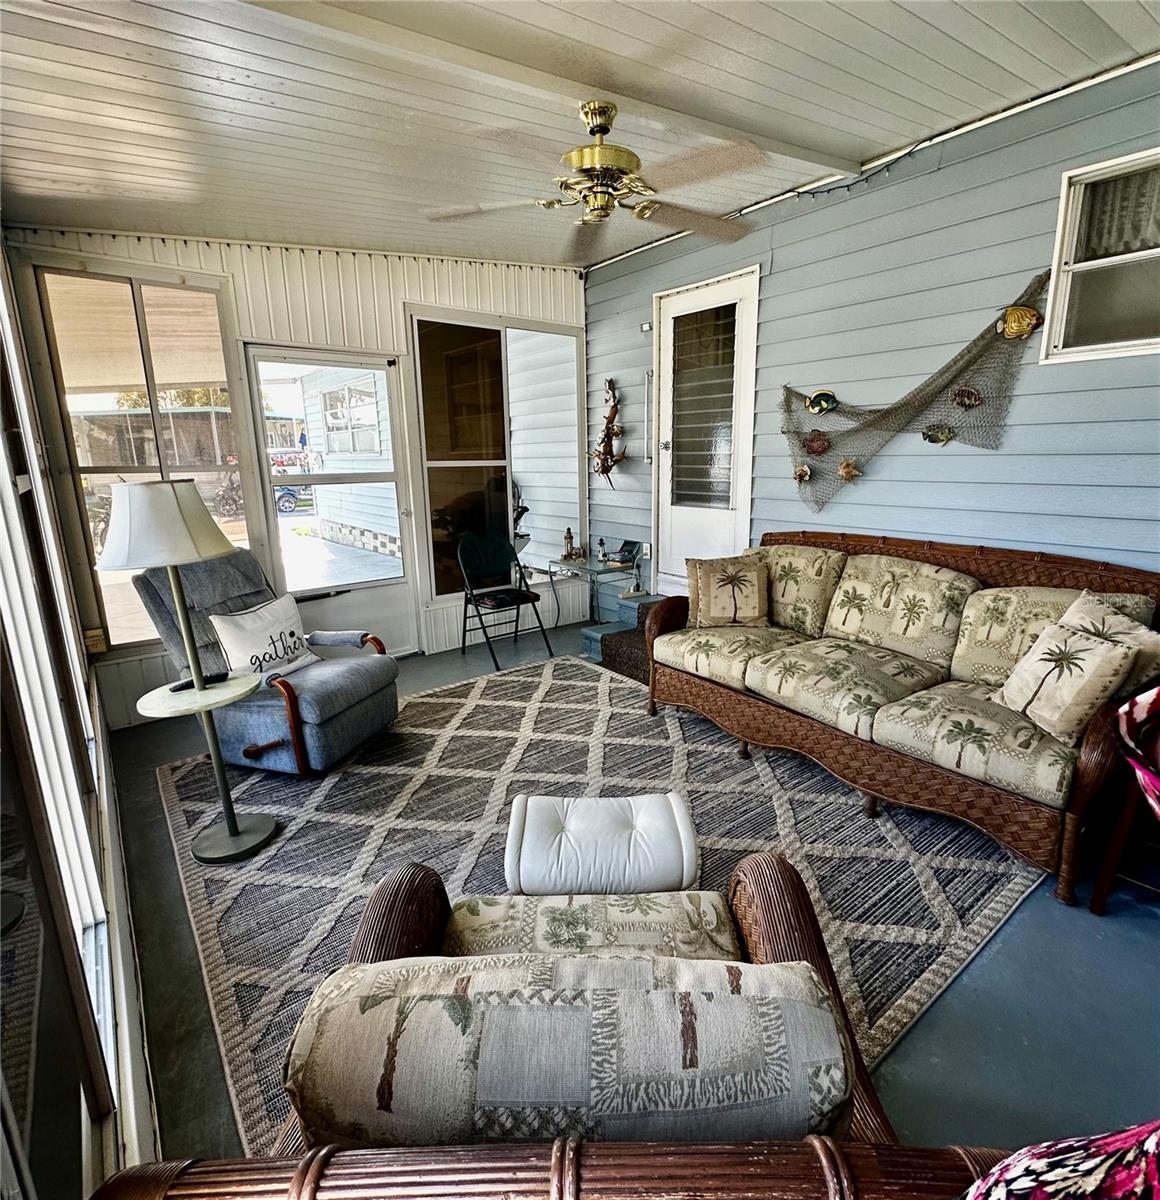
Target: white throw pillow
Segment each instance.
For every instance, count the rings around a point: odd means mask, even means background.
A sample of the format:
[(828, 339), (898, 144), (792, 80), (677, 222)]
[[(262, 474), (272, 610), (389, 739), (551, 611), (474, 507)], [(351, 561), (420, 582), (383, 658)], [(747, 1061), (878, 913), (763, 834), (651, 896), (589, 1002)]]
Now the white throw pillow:
[(239, 613), (213, 615), (209, 617), (231, 670), (242, 673), (251, 672), (260, 674), (275, 671), (284, 676), (321, 659), (308, 649), (297, 605), (292, 595), (286, 595)]

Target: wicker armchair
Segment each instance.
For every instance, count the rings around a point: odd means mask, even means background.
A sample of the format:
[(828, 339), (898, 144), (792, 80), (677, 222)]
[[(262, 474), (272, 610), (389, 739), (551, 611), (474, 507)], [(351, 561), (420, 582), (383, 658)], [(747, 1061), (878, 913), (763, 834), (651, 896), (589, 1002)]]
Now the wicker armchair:
[[(801, 1142), (676, 1144), (590, 1143), (574, 1138), (538, 1143), (349, 1151), (330, 1146), (307, 1147), (294, 1117), (285, 1125), (271, 1158), (207, 1163), (196, 1162), (151, 1164), (119, 1173), (101, 1188), (93, 1200), (214, 1200), (237, 1195), (308, 1200), (403, 1197), (416, 1200), (493, 1195), (551, 1197), (555, 1200), (614, 1200), (645, 1195), (695, 1196), (709, 1200), (735, 1200), (760, 1195), (775, 1200), (882, 1200), (902, 1196), (919, 1200), (952, 1200), (1003, 1157), (1002, 1151), (958, 1147), (918, 1149), (900, 1147), (855, 1043), (812, 905), (800, 876), (788, 862), (769, 852), (743, 859), (731, 880), (727, 898), (750, 962), (806, 961), (816, 968), (833, 991), (855, 1055), (854, 1107), (848, 1141), (813, 1136)], [(380, 883), (369, 898), (351, 945), (349, 962), (371, 962), (439, 953), (451, 909), (443, 883), (432, 868), (411, 863)]]

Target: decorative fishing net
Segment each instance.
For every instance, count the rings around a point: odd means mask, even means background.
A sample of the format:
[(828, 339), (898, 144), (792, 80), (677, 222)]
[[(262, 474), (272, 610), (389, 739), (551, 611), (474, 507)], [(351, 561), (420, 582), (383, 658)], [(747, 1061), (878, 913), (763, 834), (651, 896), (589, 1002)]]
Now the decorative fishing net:
[[(1015, 381), (1025, 347), (1025, 337), (1005, 337), (993, 321), (939, 370), (897, 402), (883, 407), (855, 407), (840, 403), (828, 411), (818, 413), (807, 410), (808, 395), (787, 385), (784, 389), (782, 430), (788, 439), (793, 469), (808, 465), (809, 475), (798, 484), (800, 498), (813, 512), (819, 512), (837, 491), (864, 471), (869, 460), (899, 433), (928, 431), (928, 439), (940, 445), (953, 439), (981, 449), (999, 449)], [(1049, 271), (1036, 276), (1011, 307), (1037, 308), (1046, 287)]]

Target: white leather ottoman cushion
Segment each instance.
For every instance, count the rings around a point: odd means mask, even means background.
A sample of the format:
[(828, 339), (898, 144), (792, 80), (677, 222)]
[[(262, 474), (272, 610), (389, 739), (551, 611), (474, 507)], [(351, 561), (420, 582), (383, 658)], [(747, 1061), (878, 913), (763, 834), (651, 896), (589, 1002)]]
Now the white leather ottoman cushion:
[(612, 895), (681, 890), (694, 887), (698, 871), (696, 834), (685, 802), (677, 793), (658, 793), (635, 796), (575, 798), (517, 795), (513, 801), (505, 855), (505, 878), (511, 894), (542, 895), (595, 894)]

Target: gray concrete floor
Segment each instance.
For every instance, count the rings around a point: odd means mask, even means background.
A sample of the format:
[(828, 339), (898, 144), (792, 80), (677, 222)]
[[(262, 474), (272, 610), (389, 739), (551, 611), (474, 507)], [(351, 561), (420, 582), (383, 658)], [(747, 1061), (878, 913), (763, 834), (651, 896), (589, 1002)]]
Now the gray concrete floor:
[[(1113, 893), (1104, 919), (1094, 918), (1082, 905), (1069, 909), (1052, 899), (1048, 881), (1037, 889), (882, 1061), (874, 1072), (876, 1085), (902, 1139), (911, 1144), (949, 1143), (1013, 1146), (1051, 1137), (1113, 1128), (1160, 1114), (1160, 905), (1155, 894), (1121, 882)], [(156, 785), (155, 767), (205, 750), (200, 730), (191, 717), (118, 732), (112, 741), (163, 1150), (167, 1158), (233, 1156), (241, 1153), (193, 940)], [(487, 673), (492, 667), (483, 646), (401, 661), (400, 695), (409, 694)], [(538, 636), (498, 650), (504, 667), (544, 656)], [(579, 652), (579, 625), (550, 631), (553, 647), (560, 655)]]

